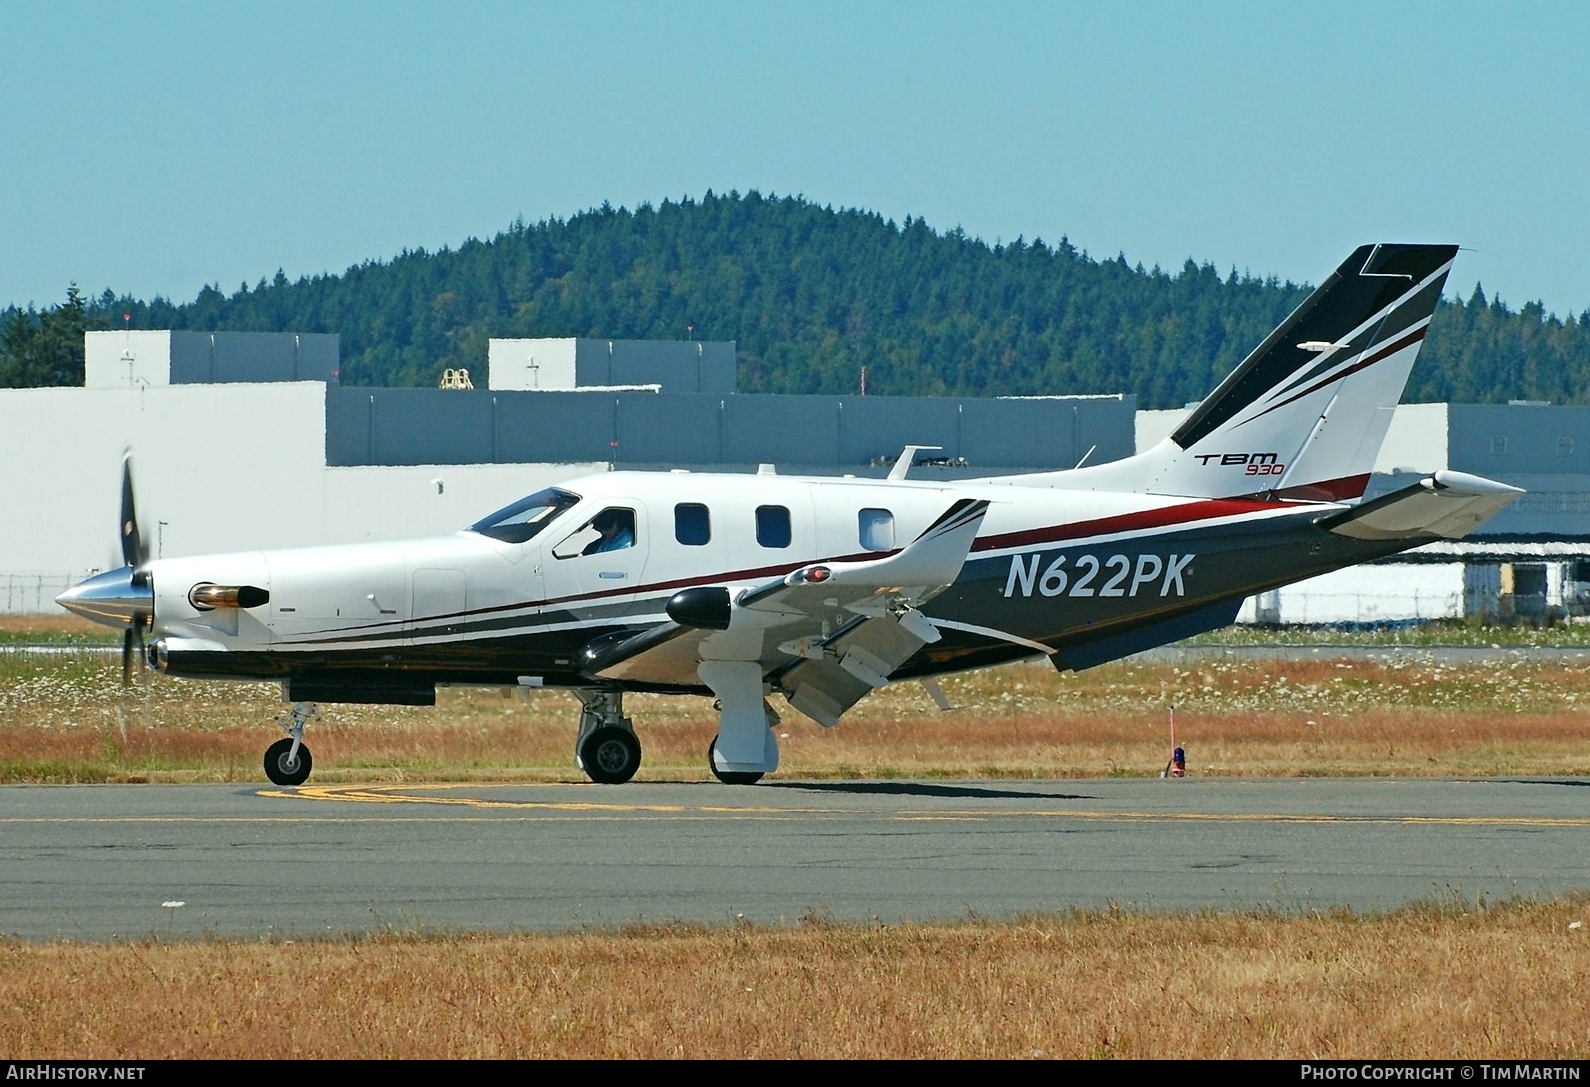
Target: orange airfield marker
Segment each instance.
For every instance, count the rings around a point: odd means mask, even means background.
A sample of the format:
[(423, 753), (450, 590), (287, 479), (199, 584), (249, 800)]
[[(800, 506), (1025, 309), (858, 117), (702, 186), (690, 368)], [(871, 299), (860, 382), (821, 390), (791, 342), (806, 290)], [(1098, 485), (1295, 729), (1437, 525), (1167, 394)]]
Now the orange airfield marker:
[(1176, 736), (1174, 710), (1174, 704), (1170, 705), (1170, 735), (1171, 757), (1166, 767), (1159, 775), (1163, 779), (1168, 777), (1177, 778), (1186, 777), (1185, 751), (1177, 745)]

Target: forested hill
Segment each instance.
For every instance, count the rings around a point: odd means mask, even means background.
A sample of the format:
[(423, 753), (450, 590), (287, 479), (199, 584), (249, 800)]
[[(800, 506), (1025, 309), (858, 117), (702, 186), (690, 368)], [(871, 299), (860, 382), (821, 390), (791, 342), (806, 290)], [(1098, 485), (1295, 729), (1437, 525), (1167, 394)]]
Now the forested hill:
[[(329, 332), (342, 334), (343, 384), (434, 385), (443, 368), (465, 366), (481, 380), (491, 337), (560, 336), (733, 340), (738, 343), (742, 392), (854, 393), (865, 365), (869, 393), (974, 395), (1132, 392), (1144, 407), (1173, 407), (1199, 398), (1301, 300), (1308, 287), (1244, 276), (1189, 262), (1174, 273), (1089, 257), (1062, 241), (989, 245), (955, 230), (939, 234), (917, 218), (898, 224), (873, 214), (751, 192), (622, 209), (603, 208), (533, 225), (518, 223), (493, 239), (356, 266), (343, 273), (289, 281), (281, 274), (228, 296), (211, 287), (187, 304), (103, 296), (78, 302), (77, 319), (99, 327), (121, 327), (128, 312), (134, 327)], [(1405, 400), (1590, 402), (1590, 313), (1563, 322), (1531, 304), (1516, 312), (1476, 291), (1467, 303), (1442, 303)], [(70, 366), (6, 366), (63, 322), (67, 307), (7, 314), (0, 346), (0, 384), (35, 384), (70, 379)], [(1321, 253), (1322, 275), (1346, 253)]]

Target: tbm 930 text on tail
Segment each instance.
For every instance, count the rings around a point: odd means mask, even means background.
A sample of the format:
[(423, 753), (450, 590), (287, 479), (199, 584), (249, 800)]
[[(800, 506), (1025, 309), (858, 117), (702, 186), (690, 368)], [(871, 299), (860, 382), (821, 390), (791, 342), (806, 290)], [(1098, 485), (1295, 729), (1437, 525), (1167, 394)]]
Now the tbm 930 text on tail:
[(150, 560), (144, 545), (125, 463), (121, 521), (124, 567), (84, 581), (58, 598), (67, 609), (126, 629), (126, 652), (175, 677), (281, 681), (287, 734), (266, 753), (266, 773), (277, 784), (301, 784), (311, 769), (302, 731), (317, 702), (433, 704), (438, 684), (567, 688), (581, 701), (575, 760), (596, 782), (627, 782), (641, 765), (641, 744), (622, 704), (627, 690), (715, 695), (720, 727), (706, 756), (712, 773), (727, 783), (752, 783), (779, 765), (774, 698), (828, 727), (864, 696), (891, 682), (1039, 657), (1078, 670), (1231, 623), (1248, 595), (1470, 531), (1522, 492), (1489, 480), (1445, 471), (1365, 503), (1371, 468), (1457, 252), (1449, 245), (1385, 244), (1360, 247), (1221, 383), (1166, 441), (1126, 460), (1068, 470), (936, 484), (904, 478), (910, 451), (888, 480), (721, 474), (610, 472), (534, 493), (450, 537)]

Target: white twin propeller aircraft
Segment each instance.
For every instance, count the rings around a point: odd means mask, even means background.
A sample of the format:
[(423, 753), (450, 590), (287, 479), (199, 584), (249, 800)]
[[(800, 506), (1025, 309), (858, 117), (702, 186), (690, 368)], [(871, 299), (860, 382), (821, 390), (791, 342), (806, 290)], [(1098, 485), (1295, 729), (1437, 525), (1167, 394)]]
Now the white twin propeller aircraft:
[(1248, 595), (1471, 530), (1523, 492), (1507, 485), (1450, 471), (1363, 503), (1370, 472), (1457, 251), (1453, 245), (1362, 246), (1245, 359), (1167, 440), (1138, 456), (1087, 468), (948, 483), (798, 477), (613, 471), (534, 493), (448, 538), (150, 560), (139, 529), (127, 465), (121, 502), (124, 567), (87, 580), (57, 598), (66, 609), (127, 630), (124, 667), (137, 647), (155, 668), (178, 677), (280, 681), (291, 709), (264, 765), (273, 783), (302, 784), (312, 765), (301, 735), (318, 702), (433, 704), (438, 684), (566, 687), (582, 701), (575, 760), (595, 782), (625, 783), (641, 765), (641, 745), (621, 703), (626, 690), (716, 695), (721, 721), (707, 761), (722, 782), (751, 784), (779, 765), (772, 694), (827, 727), (871, 691), (896, 681), (1045, 656), (1059, 669), (1084, 668), (1231, 623)]

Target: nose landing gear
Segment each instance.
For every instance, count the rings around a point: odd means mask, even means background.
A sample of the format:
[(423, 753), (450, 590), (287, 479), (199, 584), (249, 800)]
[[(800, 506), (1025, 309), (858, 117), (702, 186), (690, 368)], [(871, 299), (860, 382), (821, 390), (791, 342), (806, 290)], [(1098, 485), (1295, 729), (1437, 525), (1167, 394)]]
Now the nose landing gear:
[(642, 749), (630, 718), (623, 716), (621, 691), (581, 689), (574, 692), (582, 702), (580, 728), (575, 747), (575, 763), (595, 782), (603, 784), (621, 784), (630, 780), (639, 769), (642, 758)]
[(308, 721), (321, 718), (320, 711), (313, 703), (296, 702), (279, 717), (279, 722), (290, 735), (269, 746), (265, 754), (264, 767), (267, 778), (277, 786), (297, 786), (308, 780), (312, 767), (312, 757), (308, 747), (302, 743), (303, 730)]

